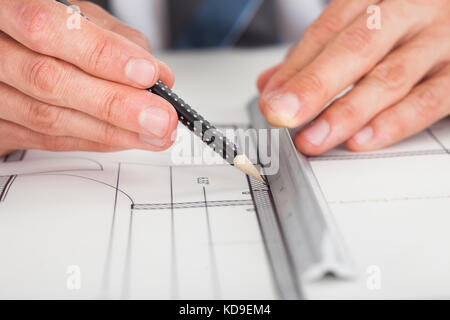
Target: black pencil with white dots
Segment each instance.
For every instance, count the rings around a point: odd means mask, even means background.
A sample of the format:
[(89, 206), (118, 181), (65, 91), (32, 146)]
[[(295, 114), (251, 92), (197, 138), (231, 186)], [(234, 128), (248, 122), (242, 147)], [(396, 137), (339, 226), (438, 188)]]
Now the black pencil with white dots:
[(218, 130), (208, 121), (205, 119), (180, 98), (169, 88), (159, 80), (155, 85), (147, 90), (161, 97), (173, 105), (178, 115), (180, 122), (184, 124), (187, 128), (200, 138), (227, 162), (251, 177), (265, 184), (265, 182), (253, 164), (249, 160), (240, 150), (240, 149), (236, 144), (232, 142)]
[[(222, 156), (226, 161), (241, 171), (253, 178), (263, 183), (266, 183), (255, 167), (244, 154), (240, 152), (238, 146), (231, 142), (225, 136), (194, 110), (168, 88), (165, 84), (158, 80), (155, 85), (147, 90), (163, 98), (173, 105), (178, 115), (180, 121), (191, 131), (199, 137), (216, 152)], [(72, 6), (70, 2), (66, 0), (55, 0), (67, 6)], [(90, 20), (79, 11), (78, 12), (81, 16), (88, 20)], [(198, 124), (202, 125), (198, 129)]]

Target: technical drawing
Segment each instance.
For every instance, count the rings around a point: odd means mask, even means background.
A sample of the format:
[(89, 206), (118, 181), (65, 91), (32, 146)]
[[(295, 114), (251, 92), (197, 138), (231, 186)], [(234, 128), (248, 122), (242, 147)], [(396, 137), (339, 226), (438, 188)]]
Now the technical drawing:
[[(6, 226), (1, 221), (13, 215), (25, 215), (37, 222), (38, 233), (59, 240), (49, 243), (41, 237), (35, 239), (34, 245), (43, 244), (31, 251), (28, 244), (14, 245), (3, 249), (11, 264), (0, 267), (0, 287), (6, 287), (11, 279), (6, 274), (17, 274), (16, 281), (31, 283), (30, 293), (43, 287), (52, 295), (60, 297), (149, 298), (222, 298), (258, 296), (262, 298), (276, 298), (282, 293), (259, 227), (258, 212), (254, 202), (253, 192), (258, 192), (259, 196), (269, 198), (270, 191), (265, 185), (251, 183), (243, 174), (228, 165), (210, 166), (182, 166), (156, 165), (123, 161), (126, 157), (119, 153), (110, 156), (107, 160), (85, 153), (59, 154), (55, 160), (50, 153), (30, 151), (22, 158), (23, 169), (18, 164), (15, 170), (20, 174), (0, 178), (0, 190), (13, 190), (0, 205), (0, 232), (7, 238)], [(65, 263), (80, 266), (86, 273), (98, 275), (83, 292), (69, 292), (60, 281), (34, 276), (52, 270), (52, 274), (58, 274)], [(46, 252), (49, 261), (60, 260), (61, 265), (41, 267), (32, 263), (35, 275), (26, 275), (13, 268), (14, 251), (20, 251), (24, 256), (33, 252)], [(60, 162), (60, 169), (53, 171), (44, 166), (50, 159)], [(16, 244), (20, 236), (27, 238), (19, 232), (8, 238)], [(29, 167), (38, 162), (39, 171), (33, 172)], [(273, 210), (269, 200), (267, 209)], [(0, 289), (0, 296), (7, 294)], [(85, 250), (77, 254), (82, 246)], [(294, 277), (288, 273), (283, 277)]]

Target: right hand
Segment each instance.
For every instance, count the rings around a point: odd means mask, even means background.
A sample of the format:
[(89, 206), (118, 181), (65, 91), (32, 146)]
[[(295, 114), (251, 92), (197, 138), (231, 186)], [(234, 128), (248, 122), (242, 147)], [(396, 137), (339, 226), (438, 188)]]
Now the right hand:
[(174, 108), (165, 100), (143, 89), (151, 87), (159, 78), (171, 87), (175, 78), (169, 68), (152, 56), (148, 42), (140, 33), (126, 26), (98, 6), (86, 1), (73, 1), (90, 20), (80, 19), (80, 29), (67, 28), (67, 20), (76, 13), (69, 14), (66, 6), (51, 0), (0, 0), (0, 96), (2, 100), (0, 106), (0, 155), (16, 149), (38, 149), (56, 151), (113, 151), (127, 149), (140, 149), (160, 151), (169, 147), (173, 142), (178, 119)]

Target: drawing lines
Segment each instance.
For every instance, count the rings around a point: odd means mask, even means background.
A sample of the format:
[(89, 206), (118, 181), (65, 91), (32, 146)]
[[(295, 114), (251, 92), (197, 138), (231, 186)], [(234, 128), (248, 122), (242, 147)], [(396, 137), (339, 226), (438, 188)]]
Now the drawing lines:
[(448, 195), (443, 195), (421, 196), (408, 196), (402, 197), (382, 198), (374, 199), (352, 200), (347, 200), (331, 201), (327, 202), (331, 205), (336, 205), (343, 204), (341, 205), (353, 204), (376, 203), (386, 203), (404, 201), (408, 201), (429, 200), (450, 199), (450, 194), (446, 194)]
[(177, 267), (176, 247), (175, 236), (175, 222), (173, 196), (173, 169), (171, 165), (169, 169), (170, 173), (170, 197), (171, 201), (170, 205), (171, 213), (171, 219), (170, 223), (171, 233), (171, 287), (171, 294), (173, 299), (177, 299), (179, 296), (179, 291)]
[(147, 210), (176, 209), (201, 208), (207, 207), (219, 207), (240, 206), (244, 206), (253, 205), (253, 202), (250, 200), (218, 200), (216, 201), (208, 201), (207, 205), (204, 201), (185, 202), (173, 203), (166, 203), (144, 204), (134, 204), (132, 207), (133, 210)]
[(438, 149), (420, 150), (416, 150), (393, 152), (383, 152), (361, 153), (338, 154), (330, 155), (324, 155), (318, 156), (308, 157), (308, 161), (312, 162), (319, 161), (356, 160), (371, 159), (392, 158), (403, 157), (420, 156), (443, 155), (447, 154), (450, 155), (450, 150), (440, 140), (433, 132), (431, 128), (426, 129), (427, 134), (441, 147)]
[(104, 269), (102, 284), (103, 289), (106, 294), (108, 291), (108, 286), (109, 282), (108, 281), (110, 277), (110, 268), (112, 256), (114, 233), (114, 229), (116, 216), (117, 206), (118, 194), (119, 190), (120, 172), (121, 165), (119, 162), (118, 166), (116, 184), (115, 189), (114, 204), (110, 230), (108, 242), (108, 249), (105, 262)]
[(130, 294), (130, 290), (131, 283), (130, 279), (131, 277), (131, 262), (132, 264), (131, 257), (132, 244), (133, 218), (133, 212), (134, 211), (130, 210), (130, 215), (128, 233), (127, 245), (126, 252), (125, 267), (123, 277), (123, 288), (122, 297), (124, 298), (128, 298)]
[(205, 209), (208, 240), (208, 244), (211, 266), (211, 273), (214, 295), (215, 300), (220, 298), (220, 289), (218, 277), (218, 272), (216, 258), (213, 243), (210, 221), (207, 198), (206, 193), (206, 189), (204, 185), (203, 187), (204, 205)]
[(14, 175), (12, 176), (0, 176), (0, 202), (3, 202), (5, 199), (8, 193), (10, 188), (17, 176), (18, 175)]
[(432, 150), (420, 150), (397, 152), (393, 152), (371, 153), (359, 153), (336, 155), (324, 155), (320, 156), (308, 157), (308, 161), (312, 162), (319, 161), (355, 160), (392, 158), (405, 157), (418, 156), (439, 155), (443, 155), (449, 152), (440, 149), (436, 149)]
[[(425, 131), (440, 148), (441, 149), (417, 150), (398, 152), (360, 153), (336, 155), (326, 155), (308, 158), (308, 162), (327, 161), (352, 160), (375, 159), (418, 156), (444, 155), (450, 155), (450, 151), (434, 132), (432, 127), (425, 129)], [(404, 196), (378, 197), (363, 199), (337, 200), (328, 201), (328, 204), (333, 205), (346, 205), (372, 203), (385, 203), (409, 201), (431, 200), (450, 199), (450, 194), (446, 192), (439, 194), (426, 195)]]
[(450, 155), (450, 150), (445, 147), (445, 146), (432, 131), (432, 129), (431, 131), (429, 127), (427, 130), (427, 132), (436, 142), (437, 143), (440, 145), (445, 152), (446, 153), (449, 155)]
[[(8, 193), (13, 183), (17, 176), (18, 175), (11, 175), (9, 176), (0, 176), (0, 202), (3, 202), (5, 200)], [(26, 151), (20, 150), (22, 151), (18, 151), (11, 153), (7, 155), (3, 158), (3, 162), (12, 162), (21, 161), (25, 158)]]

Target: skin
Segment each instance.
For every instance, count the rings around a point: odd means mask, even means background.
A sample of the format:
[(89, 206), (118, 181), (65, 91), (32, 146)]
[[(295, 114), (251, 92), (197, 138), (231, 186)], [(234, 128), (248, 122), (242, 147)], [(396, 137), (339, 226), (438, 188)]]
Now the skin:
[[(321, 113), (312, 123), (301, 128), (295, 137), (295, 146), (302, 152), (309, 155), (319, 155), (342, 143), (354, 151), (370, 151), (386, 147), (417, 133), (450, 114), (450, 25), (450, 0), (357, 0), (333, 0), (323, 13), (307, 30), (300, 42), (292, 48), (282, 63), (267, 70), (259, 76), (257, 85), (261, 93), (260, 108), (269, 123), (279, 127), (299, 127)], [(366, 11), (369, 5), (379, 5), (381, 16), (381, 30), (371, 30), (366, 26), (369, 15)], [(322, 113), (323, 107), (337, 95), (354, 83), (352, 90), (336, 100)]]
[(142, 89), (150, 88), (159, 78), (172, 87), (175, 78), (167, 66), (152, 56), (149, 43), (141, 33), (126, 26), (99, 7), (87, 1), (73, 1), (90, 20), (81, 19), (80, 29), (70, 29), (66, 26), (70, 13), (67, 7), (54, 1), (42, 0), (0, 0), (0, 95), (2, 99), (0, 106), (0, 156), (17, 149), (39, 149), (55, 151), (69, 151), (73, 150), (102, 152), (136, 148), (154, 151), (166, 150), (173, 142), (178, 119), (174, 108), (163, 99)]

